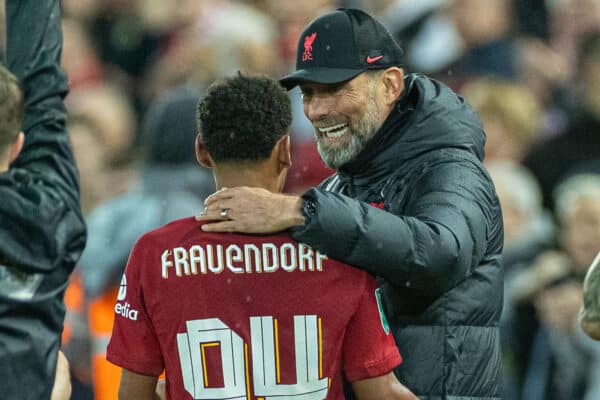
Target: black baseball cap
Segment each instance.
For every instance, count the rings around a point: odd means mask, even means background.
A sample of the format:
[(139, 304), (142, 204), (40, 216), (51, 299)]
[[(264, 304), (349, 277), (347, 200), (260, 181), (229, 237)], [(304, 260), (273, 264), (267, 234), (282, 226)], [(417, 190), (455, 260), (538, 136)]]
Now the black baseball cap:
[(280, 79), (280, 84), (288, 90), (304, 82), (313, 82), (326, 84), (342, 82), (353, 78), (366, 70), (382, 69), (394, 66), (400, 66), (403, 52), (400, 46), (387, 29), (377, 20), (362, 10), (339, 8), (312, 21), (302, 33), (298, 43), (296, 67), (295, 72)]

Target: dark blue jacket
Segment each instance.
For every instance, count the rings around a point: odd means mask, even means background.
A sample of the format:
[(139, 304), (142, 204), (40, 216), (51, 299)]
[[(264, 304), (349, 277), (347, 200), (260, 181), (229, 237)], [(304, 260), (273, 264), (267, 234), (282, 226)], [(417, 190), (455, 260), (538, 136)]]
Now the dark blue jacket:
[(403, 95), (382, 127), (358, 157), (316, 188), (308, 191), (303, 197), (315, 206), (308, 208), (306, 224), (293, 230), (293, 237), (333, 257), (378, 275), (391, 325), (404, 362), (396, 371), (401, 381), (422, 399), (432, 400), (469, 399), (500, 399), (502, 374), (498, 323), (502, 308), (503, 284), (501, 258), (503, 231), (500, 208), (492, 182), (482, 165), (485, 136), (478, 116), (465, 101), (440, 82), (415, 74), (406, 77)]

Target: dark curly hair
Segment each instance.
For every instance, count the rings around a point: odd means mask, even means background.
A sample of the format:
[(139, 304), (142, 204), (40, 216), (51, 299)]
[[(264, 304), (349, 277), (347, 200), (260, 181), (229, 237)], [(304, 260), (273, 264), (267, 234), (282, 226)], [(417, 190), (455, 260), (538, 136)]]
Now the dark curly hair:
[(199, 102), (197, 115), (199, 131), (205, 146), (215, 162), (259, 161), (269, 157), (274, 146), (280, 138), (288, 133), (292, 118), (290, 101), (288, 95), (278, 82), (268, 77), (254, 76), (246, 76), (238, 72), (237, 76), (227, 78), (210, 86), (205, 97)]

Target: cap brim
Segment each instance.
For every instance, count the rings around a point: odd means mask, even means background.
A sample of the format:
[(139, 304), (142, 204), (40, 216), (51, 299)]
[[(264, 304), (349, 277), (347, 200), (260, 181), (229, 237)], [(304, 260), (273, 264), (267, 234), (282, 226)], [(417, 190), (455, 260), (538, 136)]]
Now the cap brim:
[(309, 69), (301, 69), (280, 79), (279, 82), (285, 89), (289, 90), (300, 84), (309, 82), (325, 84), (331, 84), (346, 81), (353, 78), (366, 70), (367, 69), (347, 69), (325, 68), (313, 68)]

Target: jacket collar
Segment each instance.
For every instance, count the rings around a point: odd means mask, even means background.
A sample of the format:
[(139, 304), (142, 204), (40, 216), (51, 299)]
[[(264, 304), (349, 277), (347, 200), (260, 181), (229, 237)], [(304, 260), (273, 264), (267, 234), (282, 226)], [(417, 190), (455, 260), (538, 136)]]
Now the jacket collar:
[(399, 134), (407, 124), (414, 112), (418, 98), (418, 93), (415, 93), (414, 80), (407, 77), (404, 90), (401, 96), (381, 127), (356, 158), (339, 169), (338, 173), (342, 182), (349, 183), (353, 186), (365, 186), (389, 174), (392, 169), (398, 164), (394, 162), (390, 162), (390, 149), (399, 139), (403, 135)]
[(338, 172), (341, 182), (354, 192), (359, 192), (397, 171), (403, 170), (403, 166), (425, 154), (444, 149), (470, 155), (482, 161), (485, 136), (479, 117), (466, 101), (442, 83), (419, 74), (410, 74), (405, 77), (405, 88), (392, 111), (379, 130), (362, 151), (354, 160), (340, 168)]

